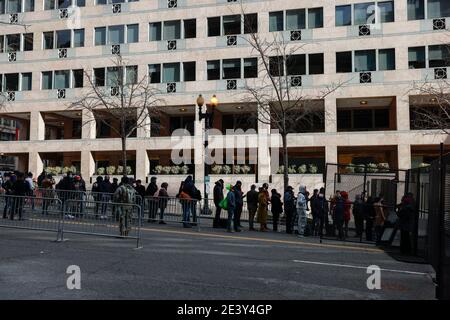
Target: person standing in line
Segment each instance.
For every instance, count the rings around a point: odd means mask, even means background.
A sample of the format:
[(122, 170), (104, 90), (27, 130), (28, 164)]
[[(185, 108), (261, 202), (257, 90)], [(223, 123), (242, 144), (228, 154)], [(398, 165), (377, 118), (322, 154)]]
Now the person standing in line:
[(407, 255), (411, 253), (412, 246), (411, 241), (411, 233), (414, 227), (414, 208), (413, 203), (414, 201), (411, 193), (407, 193), (401, 198), (401, 203), (398, 207), (397, 215), (399, 218), (399, 226), (401, 234), (400, 245), (400, 252), (405, 255)]
[(375, 201), (374, 205), (375, 217), (374, 222), (374, 226), (376, 237), (376, 244), (379, 245), (381, 241), (382, 236), (384, 227), (384, 225), (386, 218), (385, 209), (384, 211), (383, 197), (380, 195)]
[(13, 209), (11, 213), (10, 218), (12, 220), (14, 220), (14, 216), (17, 212), (19, 220), (22, 220), (24, 203), (25, 196), (29, 194), (30, 188), (29, 184), (25, 180), (25, 176), (22, 172), (17, 174), (17, 179), (14, 183), (12, 188), (13, 190), (14, 199), (13, 203)]
[(5, 203), (3, 211), (3, 219), (7, 219), (8, 214), (11, 209), (13, 200), (11, 196), (10, 198), (9, 195), (12, 195), (13, 191), (13, 179), (12, 179), (14, 175), (9, 173), (4, 173), (4, 179), (2, 185), (3, 191), (4, 189), (5, 199)]
[(361, 238), (362, 236), (363, 231), (364, 227), (364, 204), (362, 200), (361, 199), (361, 195), (357, 194), (356, 193), (352, 211), (355, 223), (356, 237)]
[(151, 179), (150, 183), (147, 188), (145, 194), (146, 197), (149, 197), (148, 201), (149, 205), (149, 215), (148, 222), (155, 222), (158, 206), (157, 200), (156, 198), (158, 189), (157, 182), (157, 178), (155, 177), (151, 177)]
[(158, 198), (159, 202), (160, 218), (159, 224), (166, 224), (164, 221), (164, 213), (168, 203), (169, 197), (167, 189), (168, 189), (168, 183), (164, 182), (161, 184), (161, 188), (159, 189)]
[(238, 228), (237, 227), (235, 223), (237, 222), (234, 218), (236, 207), (236, 195), (234, 191), (234, 186), (230, 185), (227, 185), (227, 191), (228, 189), (227, 198), (227, 203), (228, 217), (227, 228), (227, 232), (232, 233), (233, 231), (232, 224), (234, 224), (234, 229)]
[(246, 196), (247, 202), (247, 207), (249, 214), (249, 231), (255, 231), (254, 225), (254, 221), (255, 217), (258, 207), (258, 192), (256, 191), (256, 187), (254, 184), (250, 187), (252, 188), (247, 192)]
[(308, 197), (308, 201), (311, 213), (313, 220), (313, 224), (312, 229), (313, 229), (311, 233), (315, 236), (317, 232), (316, 232), (319, 228), (320, 220), (318, 216), (318, 214), (314, 205), (314, 203), (317, 198), (319, 190), (318, 189), (314, 189), (313, 191), (313, 195), (309, 198)]
[(276, 189), (272, 189), (271, 192), (272, 193), (271, 200), (271, 209), (273, 220), (273, 231), (276, 232), (278, 231), (278, 226), (280, 215), (283, 211), (283, 204), (281, 200), (281, 194), (278, 193)]
[(286, 233), (291, 234), (292, 234), (293, 230), (293, 221), (295, 214), (295, 197), (292, 186), (288, 186), (284, 195), (284, 207), (286, 223)]
[(329, 207), (328, 202), (325, 197), (325, 190), (322, 186), (319, 191), (317, 195), (317, 196), (312, 204), (319, 220), (319, 224), (317, 229), (313, 231), (315, 235), (322, 236), (323, 232), (324, 226), (328, 224), (328, 219)]
[(112, 187), (109, 176), (105, 176), (104, 179), (100, 185), (100, 189), (102, 202), (101, 209), (101, 219), (106, 219), (107, 217), (106, 212), (107, 214), (107, 209), (108, 205), (111, 200), (112, 196)]
[(258, 200), (258, 207), (257, 222), (260, 223), (260, 231), (263, 232), (270, 231), (267, 227), (268, 206), (268, 200), (266, 192), (264, 185), (269, 185), (265, 184), (259, 189)]
[[(146, 190), (144, 185), (142, 185), (142, 180), (138, 179), (137, 181), (136, 179), (136, 184), (135, 189), (137, 194), (140, 198), (139, 201), (143, 201), (145, 197), (145, 194)], [(138, 202), (139, 206), (140, 205), (142, 204)], [(115, 189), (112, 186), (111, 184), (112, 189)]]
[(349, 200), (349, 196), (347, 192), (345, 191), (341, 191), (341, 195), (344, 202), (344, 237), (347, 238), (348, 238), (348, 229), (349, 223), (351, 216), (351, 201)]
[(48, 174), (45, 179), (41, 182), (42, 192), (42, 199), (43, 197), (42, 206), (42, 215), (47, 215), (48, 213), (48, 208), (54, 196), (53, 192), (54, 184), (55, 186), (55, 181), (52, 176), (51, 174)]
[(300, 237), (304, 237), (305, 230), (307, 222), (306, 207), (307, 202), (307, 198), (306, 193), (307, 195), (306, 187), (302, 185), (299, 188), (299, 192), (297, 198), (296, 207), (298, 219), (298, 232), (299, 232), (298, 236)]
[(119, 186), (118, 183), (118, 178), (113, 178), (113, 181), (111, 185), (112, 185), (112, 190), (114, 194), (115, 192)]
[(219, 180), (215, 182), (215, 185), (213, 191), (213, 198), (214, 204), (216, 208), (215, 215), (213, 223), (213, 228), (219, 228), (220, 226), (220, 217), (222, 208), (219, 206), (220, 202), (224, 199), (223, 188), (224, 190), (224, 182), (221, 178)]
[(92, 191), (94, 202), (95, 200), (95, 205), (94, 214), (96, 219), (98, 219), (98, 212), (100, 207), (101, 195), (100, 190), (100, 186), (103, 181), (103, 177), (102, 176), (98, 176), (96, 179), (96, 182), (93, 183), (91, 191)]
[(121, 236), (128, 236), (131, 230), (132, 216), (133, 209), (132, 205), (135, 201), (135, 191), (133, 187), (129, 183), (129, 179), (126, 175), (121, 178), (121, 185), (114, 194), (113, 198), (115, 203), (121, 203), (114, 208), (119, 212), (115, 214), (119, 216), (119, 230)]
[(374, 202), (373, 198), (370, 195), (364, 205), (364, 215), (366, 223), (365, 222), (366, 227), (365, 230), (366, 236), (366, 240), (369, 241), (373, 241), (373, 226), (375, 217)]
[(242, 183), (241, 181), (237, 181), (235, 187), (234, 185), (233, 191), (235, 194), (235, 200), (236, 206), (234, 216), (234, 230), (237, 232), (241, 232), (241, 227), (240, 222), (243, 206), (243, 199), (244, 195), (242, 191)]
[(34, 194), (35, 189), (35, 185), (33, 181), (33, 173), (29, 172), (28, 171), (26, 179), (25, 180), (28, 184), (29, 188), (28, 195), (30, 196), (29, 201), (31, 201), (32, 212), (33, 211), (34, 213), (35, 207), (35, 192)]

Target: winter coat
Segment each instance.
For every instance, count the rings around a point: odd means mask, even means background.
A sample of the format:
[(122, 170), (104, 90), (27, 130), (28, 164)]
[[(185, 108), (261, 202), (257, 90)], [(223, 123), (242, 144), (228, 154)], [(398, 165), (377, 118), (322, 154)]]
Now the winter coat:
[(216, 182), (213, 191), (213, 197), (215, 206), (218, 207), (220, 202), (224, 199), (223, 188), (222, 184), (220, 182)]
[(267, 197), (265, 192), (260, 192), (258, 196), (258, 205), (257, 222), (261, 224), (266, 224), (267, 222), (268, 209), (267, 208), (268, 203), (267, 202)]
[(278, 214), (283, 212), (283, 205), (281, 201), (281, 195), (277, 194), (271, 196), (271, 212), (276, 214), (277, 212)]
[(229, 191), (227, 194), (227, 205), (228, 211), (234, 211), (236, 207), (236, 202), (235, 193), (233, 191)]
[(256, 210), (258, 206), (258, 192), (255, 190), (251, 190), (246, 193), (247, 202), (247, 206), (249, 210)]

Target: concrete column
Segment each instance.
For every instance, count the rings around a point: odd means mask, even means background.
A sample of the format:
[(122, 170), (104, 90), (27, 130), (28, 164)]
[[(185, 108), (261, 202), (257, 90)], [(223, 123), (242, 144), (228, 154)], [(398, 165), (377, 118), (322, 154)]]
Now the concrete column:
[(258, 169), (258, 175), (257, 180), (260, 185), (265, 182), (269, 182), (269, 178), (271, 174), (270, 144), (271, 140), (271, 131), (270, 124), (264, 123), (267, 116), (263, 113), (268, 110), (265, 110), (258, 106)]
[(136, 150), (136, 179), (140, 179), (145, 183), (147, 175), (149, 174), (150, 170), (150, 166), (148, 154), (146, 149), (144, 148), (140, 148)]
[(31, 152), (29, 153), (28, 162), (28, 171), (32, 172), (34, 175), (35, 176), (39, 175), (43, 170), (43, 163), (41, 158), (39, 152)]
[(407, 1), (394, 1), (394, 12), (395, 20), (396, 22), (403, 21), (407, 21)]
[(41, 113), (38, 111), (32, 111), (30, 115), (30, 141), (40, 140), (44, 140), (45, 138), (45, 125), (44, 120)]
[(334, 163), (332, 164), (338, 163), (338, 157), (337, 146), (330, 145), (325, 147), (325, 162), (328, 163)]
[[(195, 106), (195, 112), (194, 135), (194, 152), (195, 174), (195, 183), (199, 189), (203, 185), (204, 181), (204, 148), (203, 144), (204, 144), (203, 138), (204, 126), (204, 121), (199, 122), (198, 108), (199, 107)], [(206, 106), (204, 106), (202, 111), (206, 111)], [(203, 189), (201, 189), (201, 190), (203, 194)]]
[(410, 117), (409, 96), (397, 96), (396, 101), (396, 108), (397, 130), (399, 131), (406, 131), (410, 130)]
[(89, 151), (81, 151), (81, 174), (88, 185), (90, 182), (90, 178), (95, 172), (95, 162), (92, 153)]
[(96, 137), (96, 123), (93, 115), (92, 112), (91, 112), (87, 110), (83, 110), (82, 115), (82, 139), (95, 139)]
[(401, 169), (411, 169), (411, 145), (407, 144), (399, 144), (398, 147), (398, 168)]
[[(140, 124), (140, 126), (137, 130), (137, 138), (150, 138), (151, 132), (151, 119), (148, 113), (147, 112), (143, 112), (145, 113), (141, 114), (141, 118), (139, 119), (138, 120), (138, 124)], [(139, 113), (138, 111), (138, 115), (139, 117)]]
[(324, 101), (325, 119), (325, 132), (329, 133), (333, 133), (337, 132), (337, 115), (336, 98), (334, 97), (326, 97)]

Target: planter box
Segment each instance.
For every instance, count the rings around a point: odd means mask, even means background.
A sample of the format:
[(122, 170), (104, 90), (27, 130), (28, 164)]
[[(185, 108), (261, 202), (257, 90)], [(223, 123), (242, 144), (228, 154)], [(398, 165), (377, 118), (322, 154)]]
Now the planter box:
[[(213, 195), (213, 190), (215, 185), (216, 184), (214, 183), (220, 179), (224, 180), (224, 187), (228, 184), (235, 185), (238, 180), (242, 182), (242, 191), (245, 193), (249, 190), (251, 185), (256, 183), (256, 178), (255, 174), (227, 174), (229, 175), (221, 174), (211, 174), (209, 175), (210, 179), (210, 183), (209, 194), (211, 198)], [(224, 192), (226, 195), (226, 191), (224, 188)], [(203, 189), (202, 192), (203, 194)]]
[[(298, 187), (303, 184), (311, 194), (314, 189), (319, 189), (324, 186), (323, 179), (323, 173), (314, 174), (310, 174), (289, 174), (289, 185), (293, 187), (295, 193), (298, 192)], [(269, 187), (269, 189), (273, 188), (277, 189), (277, 191), (281, 193), (284, 189), (283, 184), (283, 174), (273, 174), (272, 177), (272, 182)]]
[[(109, 176), (110, 178), (110, 182), (114, 181), (113, 180), (113, 178), (117, 178), (120, 184), (121, 179), (123, 175), (109, 175), (105, 174), (103, 175), (95, 175), (91, 176), (90, 181), (89, 180), (90, 184), (91, 184), (95, 183), (97, 178), (98, 177), (100, 176), (104, 178), (105, 176)], [(126, 175), (130, 178), (134, 178), (134, 175)], [(88, 183), (87, 181), (86, 183)]]
[[(143, 184), (148, 185), (150, 182), (151, 177), (156, 177), (157, 179), (157, 183), (159, 189), (161, 185), (164, 182), (168, 183), (168, 192), (169, 196), (174, 196), (178, 193), (181, 182), (184, 181), (189, 174), (179, 174), (175, 175), (175, 174), (171, 175), (161, 174), (153, 174), (147, 176), (147, 181), (143, 181)], [(200, 189), (200, 190), (204, 190), (198, 186), (196, 187)]]

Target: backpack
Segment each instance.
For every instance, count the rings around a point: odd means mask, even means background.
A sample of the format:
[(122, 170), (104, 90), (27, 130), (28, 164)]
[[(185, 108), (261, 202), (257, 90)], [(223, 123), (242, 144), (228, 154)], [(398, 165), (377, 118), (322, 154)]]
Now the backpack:
[(125, 203), (129, 204), (134, 203), (135, 194), (133, 188), (129, 186), (121, 186), (122, 190), (120, 199), (119, 199), (121, 203)]
[(228, 200), (226, 196), (224, 199), (220, 201), (219, 206), (221, 208), (225, 210), (229, 209), (228, 208)]

